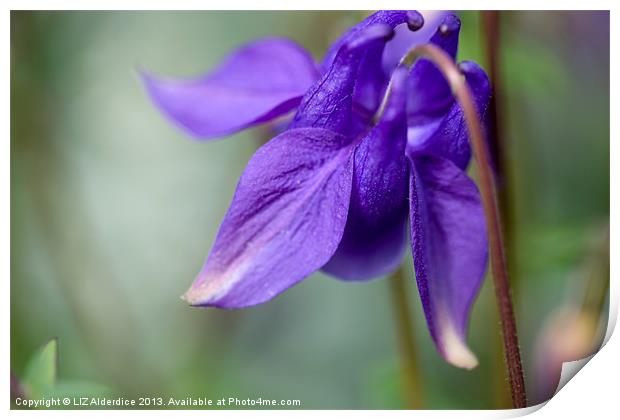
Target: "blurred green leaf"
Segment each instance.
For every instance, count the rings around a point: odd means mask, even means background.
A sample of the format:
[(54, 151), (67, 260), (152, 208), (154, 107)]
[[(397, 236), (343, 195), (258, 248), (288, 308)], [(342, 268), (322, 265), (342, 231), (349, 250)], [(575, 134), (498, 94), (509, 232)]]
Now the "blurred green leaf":
[(102, 397), (108, 397), (113, 395), (112, 390), (107, 386), (92, 382), (86, 381), (76, 381), (71, 380), (67, 381), (60, 381), (51, 389), (46, 393), (46, 397), (74, 398), (85, 397), (93, 398)]
[(40, 398), (53, 388), (57, 379), (58, 353), (58, 340), (53, 338), (33, 355), (26, 367), (23, 383), (28, 393), (29, 397), (34, 398)]
[(103, 397), (112, 396), (112, 390), (106, 386), (92, 382), (84, 381), (58, 380), (58, 340), (53, 338), (38, 350), (29, 361), (25, 370), (23, 381), (23, 385), (26, 391), (28, 398), (36, 399), (43, 398), (54, 398)]

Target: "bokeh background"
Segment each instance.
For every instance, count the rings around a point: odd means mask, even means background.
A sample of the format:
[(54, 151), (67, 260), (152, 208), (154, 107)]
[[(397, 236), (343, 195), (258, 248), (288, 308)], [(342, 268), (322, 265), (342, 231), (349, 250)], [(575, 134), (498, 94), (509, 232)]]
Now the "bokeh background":
[[(303, 408), (402, 408), (399, 361), (388, 283), (382, 279), (362, 284), (343, 283), (318, 273), (267, 304), (239, 311), (191, 308), (179, 299), (201, 266), (231, 198), (240, 173), (267, 130), (264, 126), (209, 144), (194, 143), (161, 116), (148, 99), (135, 71), (141, 66), (163, 76), (193, 76), (215, 66), (226, 53), (248, 41), (272, 35), (288, 36), (308, 48), (319, 60), (328, 45), (347, 27), (365, 16), (365, 12), (11, 12), (11, 368), (18, 378), (32, 353), (51, 337), (59, 337), (60, 378), (105, 387), (111, 395), (301, 399)], [(554, 376), (544, 368), (559, 357), (591, 351), (606, 321), (605, 285), (608, 280), (609, 166), (609, 12), (503, 12), (501, 17), (502, 143), (505, 151), (508, 252), (527, 384), (531, 402), (543, 397)], [(470, 343), (481, 363), (472, 373), (449, 366), (436, 354), (425, 326), (409, 258), (405, 260), (423, 385), (420, 391), (427, 408), (492, 408), (508, 406), (491, 277), (487, 278), (471, 319)], [(459, 13), (463, 21), (459, 59), (474, 59), (487, 67), (479, 12)]]

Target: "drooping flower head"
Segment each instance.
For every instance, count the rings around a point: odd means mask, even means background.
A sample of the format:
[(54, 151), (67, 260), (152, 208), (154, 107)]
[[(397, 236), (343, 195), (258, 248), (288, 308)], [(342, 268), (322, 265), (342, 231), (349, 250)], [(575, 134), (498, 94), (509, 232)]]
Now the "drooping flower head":
[[(286, 129), (256, 151), (245, 169), (211, 251), (195, 281), (184, 297), (191, 305), (237, 308), (263, 303), (320, 269), (342, 280), (359, 281), (380, 277), (396, 270), (409, 246), (412, 252), (416, 278), (429, 330), (440, 354), (453, 365), (472, 369), (478, 362), (466, 344), (468, 317), (486, 268), (487, 248), (485, 225), (478, 189), (465, 172), (471, 155), (463, 113), (442, 74), (430, 61), (420, 60), (409, 69), (394, 59), (394, 54), (403, 54), (416, 43), (431, 42), (455, 58), (461, 21), (453, 14), (444, 14), (432, 28), (405, 48), (389, 43), (403, 40), (403, 27), (415, 34), (425, 24), (421, 14), (409, 11), (379, 11), (349, 30), (333, 44), (318, 66), (302, 48), (286, 40), (272, 39), (255, 42), (231, 55), (214, 73), (189, 82), (164, 81), (145, 74), (144, 81), (155, 104), (171, 119), (195, 137), (208, 138), (228, 134), (297, 110)], [(473, 62), (464, 62), (459, 65), (474, 95), (481, 119), (490, 96), (489, 82), (483, 70)], [(385, 107), (374, 122), (390, 82), (392, 87)]]

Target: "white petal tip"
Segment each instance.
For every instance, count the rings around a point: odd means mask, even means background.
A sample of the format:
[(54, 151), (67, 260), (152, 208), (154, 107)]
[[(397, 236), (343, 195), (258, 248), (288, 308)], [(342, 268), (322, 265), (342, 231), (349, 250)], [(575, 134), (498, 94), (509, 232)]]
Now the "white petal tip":
[(478, 366), (478, 360), (474, 354), (469, 348), (464, 341), (451, 324), (448, 324), (446, 328), (443, 329), (442, 339), (443, 355), (446, 361), (457, 367), (470, 370)]
[(196, 288), (193, 286), (185, 292), (180, 298), (189, 304), (193, 306), (197, 306), (206, 304), (208, 299), (205, 299), (204, 293), (200, 293), (203, 292), (200, 288)]
[(193, 300), (190, 295), (188, 290), (188, 292), (187, 292), (180, 296), (180, 299), (191, 305), (194, 304)]
[(446, 360), (453, 365), (457, 367), (469, 370), (473, 369), (478, 366), (479, 363), (478, 360), (471, 350), (462, 343), (459, 343), (458, 346), (454, 346), (450, 347), (446, 346), (444, 356)]

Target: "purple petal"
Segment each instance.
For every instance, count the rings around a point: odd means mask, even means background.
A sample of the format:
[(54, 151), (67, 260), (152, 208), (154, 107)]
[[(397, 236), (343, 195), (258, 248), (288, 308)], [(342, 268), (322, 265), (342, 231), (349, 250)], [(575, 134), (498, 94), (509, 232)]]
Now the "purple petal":
[(384, 49), (388, 43), (382, 43), (366, 50), (359, 68), (353, 98), (353, 102), (357, 111), (370, 120), (378, 108), (385, 93), (389, 78), (389, 73), (384, 73), (381, 67), (382, 58)]
[(396, 269), (401, 262), (406, 248), (406, 228), (408, 209), (408, 165), (404, 150), (406, 143), (406, 82), (409, 71), (403, 67), (397, 69), (393, 76), (393, 88), (389, 103), (381, 120), (362, 140), (355, 152), (355, 167), (349, 213), (344, 235), (336, 253), (323, 269), (334, 276), (346, 280), (366, 280), (386, 274)]
[(411, 167), (410, 190), (411, 235), (414, 264), (419, 291), (429, 330), (439, 352), (447, 361), (456, 366), (469, 369), (477, 366), (477, 359), (466, 344), (467, 325), (471, 308), (482, 282), (487, 262), (487, 239), (484, 215), (478, 190), (472, 180), (449, 160), (433, 157), (422, 157), (413, 160)]
[(344, 230), (350, 198), (352, 175), (352, 155), (354, 146), (349, 139), (324, 129), (304, 128), (286, 131), (263, 146), (253, 156), (240, 180), (231, 205), (221, 226), (211, 252), (198, 276), (184, 297), (191, 305), (236, 308), (262, 303), (287, 289), (324, 265), (335, 252)]
[(213, 72), (193, 80), (163, 80), (143, 72), (143, 80), (152, 100), (167, 117), (192, 136), (201, 139), (207, 139), (228, 135), (253, 125), (265, 122), (284, 114), (295, 108), (308, 88), (318, 79), (318, 71), (312, 57), (299, 45), (289, 40), (273, 38), (251, 43), (234, 52)]
[(412, 31), (404, 25), (399, 26), (395, 28), (395, 37), (386, 45), (382, 60), (384, 72), (388, 74), (397, 66), (401, 59), (409, 50), (418, 45), (429, 42), (430, 39), (444, 19), (450, 12), (444, 11), (420, 11), (420, 14), (423, 16), (424, 24), (422, 28), (416, 31)]
[(291, 124), (290, 128), (311, 127), (319, 127), (328, 129), (347, 136), (353, 135), (362, 128), (354, 124), (356, 120), (353, 116), (353, 94), (356, 84), (359, 65), (367, 50), (384, 43), (393, 35), (393, 30), (387, 25), (377, 24), (365, 28), (341, 46), (329, 68), (322, 78), (311, 87), (305, 95)]
[[(443, 115), (452, 104), (453, 98), (451, 88), (442, 73), (429, 59), (419, 59), (412, 68), (410, 79), (410, 96), (407, 105), (410, 125), (417, 125)], [(455, 14), (448, 14), (443, 20), (430, 40), (431, 43), (441, 48), (452, 57), (456, 59), (461, 21)]]
[[(444, 116), (416, 125), (410, 125), (408, 131), (408, 139), (407, 152), (408, 156), (433, 155), (449, 159), (461, 169), (465, 169), (470, 161), (471, 152), (467, 127), (461, 105), (454, 100), (452, 105)], [(491, 92), (490, 82), (484, 70), (475, 63), (466, 61), (459, 65), (471, 90), (481, 121), (484, 122)]]
[[(384, 42), (375, 44), (365, 49), (357, 76), (353, 102), (356, 110), (369, 120), (377, 109), (382, 99), (390, 75), (397, 65), (384, 72), (382, 61), (384, 50), (391, 42)], [(326, 72), (333, 63), (340, 48), (353, 40), (371, 27), (378, 24), (387, 26), (392, 29), (405, 23), (413, 29), (419, 29), (424, 23), (423, 17), (417, 11), (378, 11), (353, 27), (338, 39), (328, 51), (321, 66)]]
[(332, 45), (326, 54), (321, 66), (324, 72), (330, 68), (340, 48), (353, 40), (369, 27), (379, 24), (386, 25), (393, 29), (402, 24), (406, 23), (415, 28), (419, 28), (424, 24), (424, 19), (420, 13), (416, 11), (388, 10), (382, 10), (374, 13), (359, 23), (352, 27), (346, 32), (335, 42)]

